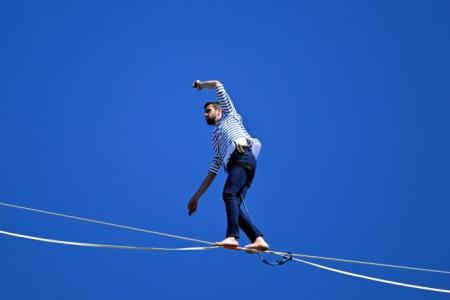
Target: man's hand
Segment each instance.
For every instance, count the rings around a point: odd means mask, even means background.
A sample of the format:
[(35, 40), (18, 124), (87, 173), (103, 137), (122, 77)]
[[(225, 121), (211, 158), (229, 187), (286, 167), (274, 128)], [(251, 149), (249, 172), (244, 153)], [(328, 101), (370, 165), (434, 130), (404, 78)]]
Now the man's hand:
[(199, 199), (208, 188), (211, 184), (216, 176), (216, 174), (209, 171), (207, 175), (194, 195), (189, 202), (187, 206), (189, 214), (189, 216), (193, 214), (197, 209)]
[(187, 206), (188, 210), (189, 216), (193, 214), (197, 209), (198, 205), (198, 201), (199, 199), (197, 197), (193, 196), (189, 202)]
[(201, 89), (202, 91), (201, 81), (199, 80), (197, 80), (193, 82), (192, 87), (200, 91)]

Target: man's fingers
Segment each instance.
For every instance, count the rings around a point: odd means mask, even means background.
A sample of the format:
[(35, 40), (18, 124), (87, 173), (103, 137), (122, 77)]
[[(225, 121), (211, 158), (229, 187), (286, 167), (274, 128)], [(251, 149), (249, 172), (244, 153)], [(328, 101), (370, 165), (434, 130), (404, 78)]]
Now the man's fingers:
[(200, 81), (198, 80), (197, 80), (193, 82), (192, 87), (194, 88), (198, 88), (199, 86)]
[(188, 204), (188, 208), (187, 206), (188, 210), (189, 216), (193, 214), (197, 209), (197, 204), (193, 202), (189, 202)]
[(192, 87), (198, 90), (201, 90), (202, 89), (200, 80), (197, 80), (193, 82)]

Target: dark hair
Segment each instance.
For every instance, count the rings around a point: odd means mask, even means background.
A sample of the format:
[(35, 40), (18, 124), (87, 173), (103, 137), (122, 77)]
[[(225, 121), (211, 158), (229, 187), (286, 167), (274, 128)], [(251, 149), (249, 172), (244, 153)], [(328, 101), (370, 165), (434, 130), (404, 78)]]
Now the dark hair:
[(204, 108), (205, 110), (208, 105), (214, 105), (212, 106), (216, 109), (221, 109), (220, 104), (219, 102), (214, 102), (208, 101), (210, 102), (207, 102), (204, 104)]

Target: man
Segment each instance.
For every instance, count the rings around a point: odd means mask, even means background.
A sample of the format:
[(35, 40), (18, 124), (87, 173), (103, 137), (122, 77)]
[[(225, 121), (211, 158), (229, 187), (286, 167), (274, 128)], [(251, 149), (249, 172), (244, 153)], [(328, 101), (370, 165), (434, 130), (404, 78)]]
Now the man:
[(198, 202), (203, 193), (208, 189), (223, 165), (228, 175), (223, 191), (223, 199), (226, 207), (227, 225), (226, 238), (215, 245), (226, 247), (239, 247), (239, 226), (245, 233), (251, 242), (246, 248), (261, 251), (269, 250), (269, 246), (263, 238), (263, 234), (254, 225), (242, 206), (242, 202), (255, 174), (256, 166), (256, 160), (261, 145), (257, 139), (253, 139), (248, 133), (243, 124), (240, 116), (237, 112), (229, 96), (220, 82), (216, 80), (204, 81), (197, 81), (193, 82), (193, 87), (200, 91), (205, 88), (214, 89), (217, 97), (218, 102), (208, 102), (204, 105), (206, 121), (208, 125), (214, 126), (212, 141), (214, 156), (209, 168), (208, 174), (188, 204), (189, 216), (197, 210)]

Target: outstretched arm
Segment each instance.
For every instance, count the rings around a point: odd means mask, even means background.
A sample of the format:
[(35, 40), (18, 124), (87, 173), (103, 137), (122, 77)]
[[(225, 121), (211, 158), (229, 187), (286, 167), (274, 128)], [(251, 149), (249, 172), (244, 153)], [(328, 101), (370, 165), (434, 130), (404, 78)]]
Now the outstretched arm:
[(216, 176), (216, 174), (210, 171), (209, 171), (207, 175), (194, 195), (189, 202), (187, 207), (188, 209), (189, 215), (191, 215), (197, 210), (198, 202), (200, 198), (203, 194), (209, 187), (214, 180)]
[(195, 89), (199, 90), (199, 91), (205, 88), (214, 89), (215, 89), (216, 96), (222, 110), (224, 114), (230, 115), (231, 114), (237, 114), (236, 110), (232, 101), (221, 82), (217, 80), (213, 80), (203, 81), (196, 80), (192, 85)]
[(221, 83), (221, 82), (217, 80), (211, 80), (203, 81), (197, 80), (192, 84), (193, 88), (194, 88), (198, 90), (203, 90), (201, 89), (207, 88), (212, 89), (222, 84)]

